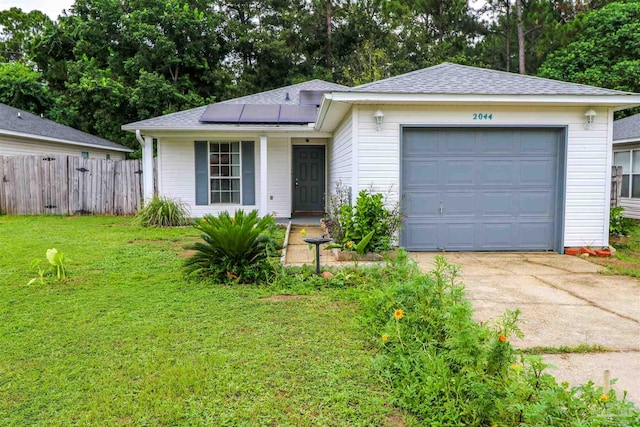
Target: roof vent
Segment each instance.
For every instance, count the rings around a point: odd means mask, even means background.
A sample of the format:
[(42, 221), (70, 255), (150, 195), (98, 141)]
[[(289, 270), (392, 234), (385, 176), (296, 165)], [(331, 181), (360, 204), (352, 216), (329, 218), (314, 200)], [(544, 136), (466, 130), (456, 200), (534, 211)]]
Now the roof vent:
[(18, 118), (21, 119), (22, 119), (21, 114), (21, 112), (18, 112), (17, 115)]
[(41, 113), (40, 116), (40, 118), (44, 118), (43, 113)]
[(290, 101), (290, 97), (289, 92), (286, 92), (285, 101)]

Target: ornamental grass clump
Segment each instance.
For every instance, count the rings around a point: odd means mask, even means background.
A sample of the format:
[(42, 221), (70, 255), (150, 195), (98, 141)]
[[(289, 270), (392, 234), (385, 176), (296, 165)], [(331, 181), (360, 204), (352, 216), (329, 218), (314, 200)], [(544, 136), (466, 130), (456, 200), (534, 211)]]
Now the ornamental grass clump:
[(173, 227), (184, 226), (189, 223), (189, 213), (184, 203), (173, 199), (154, 196), (151, 200), (145, 202), (143, 208), (135, 215), (134, 224), (146, 227)]
[[(640, 411), (623, 397), (619, 399), (613, 390), (606, 394), (592, 383), (572, 388), (565, 384), (560, 385), (545, 370), (547, 366), (540, 357), (519, 355), (511, 344), (511, 337), (523, 337), (518, 325), (519, 310), (507, 311), (494, 322), (479, 325), (472, 317), (473, 311), (458, 277), (458, 268), (447, 263), (443, 257), (436, 257), (434, 270), (427, 275), (397, 263), (408, 264), (406, 256), (400, 256), (382, 272), (383, 282), (370, 287), (363, 298), (364, 320), (379, 351), (373, 363), (394, 392), (396, 404), (414, 417), (417, 425), (512, 426), (577, 426), (640, 425)], [(405, 276), (398, 275), (398, 270), (407, 272)]]
[(194, 222), (193, 227), (202, 232), (201, 237), (203, 241), (186, 247), (187, 249), (196, 250), (195, 254), (185, 261), (184, 268), (187, 276), (210, 279), (220, 283), (258, 283), (266, 281), (273, 275), (274, 269), (270, 262), (270, 257), (277, 255), (278, 243), (274, 235), (276, 228), (275, 220), (269, 215), (262, 218), (258, 218), (258, 211), (254, 210), (247, 214), (242, 210), (237, 210), (232, 217), (228, 212), (224, 212), (217, 216), (208, 215)]

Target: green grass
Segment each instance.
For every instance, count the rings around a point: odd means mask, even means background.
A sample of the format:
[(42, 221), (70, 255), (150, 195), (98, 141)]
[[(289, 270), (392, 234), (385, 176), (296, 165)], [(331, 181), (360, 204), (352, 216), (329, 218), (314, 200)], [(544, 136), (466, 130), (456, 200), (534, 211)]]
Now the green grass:
[[(129, 218), (97, 217), (4, 217), (0, 217), (0, 320), (0, 425), (200, 425), (233, 426), (285, 425), (308, 426), (396, 425), (397, 416), (389, 404), (389, 391), (378, 384), (357, 318), (358, 310), (329, 289), (296, 299), (270, 300), (268, 289), (251, 286), (228, 287), (184, 281), (181, 272), (183, 245), (193, 241), (196, 234), (191, 228), (153, 229), (131, 226)], [(33, 258), (44, 258), (46, 249), (55, 247), (67, 256), (68, 282), (25, 285), (35, 274), (28, 269)]]
[(577, 353), (581, 354), (611, 352), (612, 350), (600, 344), (581, 344), (577, 346), (562, 346), (556, 347), (548, 346), (534, 347), (523, 349), (521, 350), (523, 354), (532, 355), (555, 354), (564, 354)]
[(636, 221), (635, 226), (630, 234), (627, 245), (623, 246), (615, 246), (616, 250), (616, 256), (609, 258), (589, 258), (589, 260), (607, 268), (606, 273), (611, 274), (625, 275), (632, 277), (640, 278), (640, 222)]

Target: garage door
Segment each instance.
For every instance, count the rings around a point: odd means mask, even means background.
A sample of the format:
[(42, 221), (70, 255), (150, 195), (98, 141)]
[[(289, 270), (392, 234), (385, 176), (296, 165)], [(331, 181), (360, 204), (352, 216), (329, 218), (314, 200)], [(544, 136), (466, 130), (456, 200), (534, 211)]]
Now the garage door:
[(493, 250), (559, 250), (559, 236), (561, 232), (561, 197), (563, 167), (559, 159), (563, 158), (563, 129), (535, 128), (404, 128), (402, 132), (402, 180), (403, 206), (406, 222), (401, 237), (401, 244), (408, 250), (484, 251)]

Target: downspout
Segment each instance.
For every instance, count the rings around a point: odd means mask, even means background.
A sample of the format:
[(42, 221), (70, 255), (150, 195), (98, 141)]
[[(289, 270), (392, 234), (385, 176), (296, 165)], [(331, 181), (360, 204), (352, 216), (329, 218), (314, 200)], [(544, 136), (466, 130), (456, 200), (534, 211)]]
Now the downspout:
[(142, 148), (142, 156), (143, 200), (148, 201), (152, 199), (154, 195), (153, 153), (153, 137), (142, 137), (140, 129), (136, 129), (135, 133), (136, 137)]
[(142, 147), (144, 148), (144, 139), (142, 138), (140, 129), (137, 129), (135, 132), (135, 134), (136, 138)]

